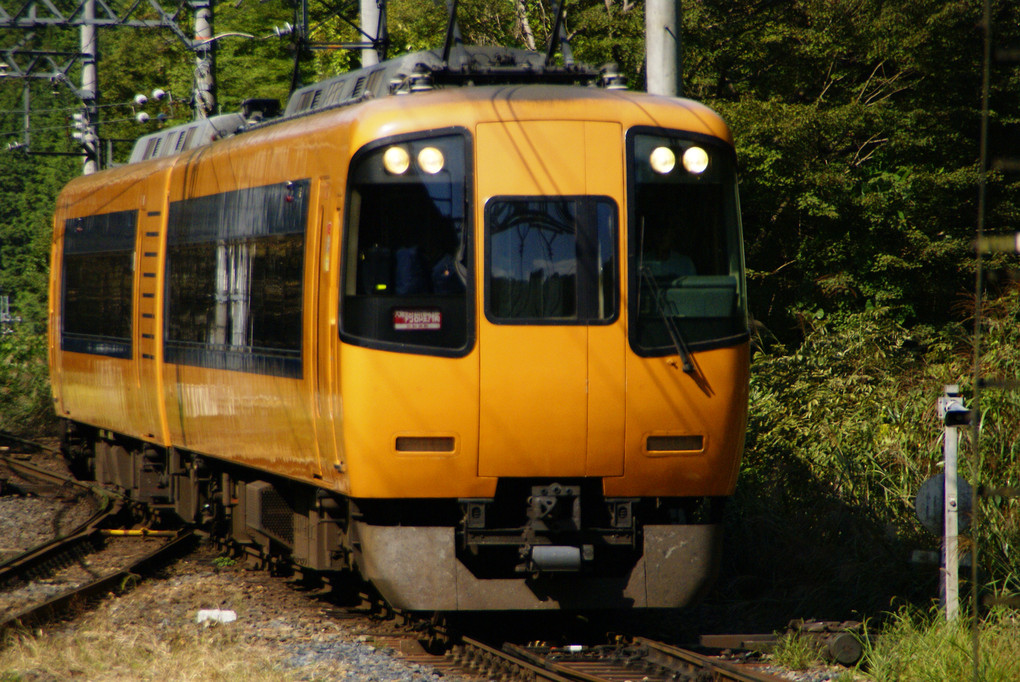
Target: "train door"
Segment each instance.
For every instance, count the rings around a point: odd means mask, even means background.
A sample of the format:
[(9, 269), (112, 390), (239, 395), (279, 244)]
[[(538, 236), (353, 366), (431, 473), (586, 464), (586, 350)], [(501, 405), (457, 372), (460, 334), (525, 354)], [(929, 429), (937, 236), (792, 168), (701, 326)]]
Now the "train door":
[(620, 124), (598, 122), (532, 121), (484, 124), (477, 126), (477, 178), (482, 267), (479, 331), (481, 357), (479, 471), (482, 476), (574, 477), (623, 475), (624, 430), (625, 334), (620, 314), (621, 224), (624, 175)]
[(312, 327), (315, 374), (312, 378), (313, 404), (320, 472), (326, 479), (336, 474), (335, 466), (342, 462), (339, 452), (334, 413), (336, 401), (338, 361), (337, 294), (336, 278), (338, 245), (337, 217), (337, 201), (330, 179), (324, 176), (319, 182), (316, 219), (314, 223), (318, 233), (316, 248), (315, 318)]

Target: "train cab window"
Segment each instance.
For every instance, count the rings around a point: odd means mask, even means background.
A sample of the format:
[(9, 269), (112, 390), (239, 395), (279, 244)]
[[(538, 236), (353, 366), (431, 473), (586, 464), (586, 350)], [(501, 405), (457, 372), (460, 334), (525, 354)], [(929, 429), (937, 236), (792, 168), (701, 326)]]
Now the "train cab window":
[(607, 323), (615, 319), (617, 310), (617, 211), (615, 202), (609, 197), (495, 197), (488, 202), (485, 213), (486, 315), (493, 322), (507, 324), (592, 324)]
[(685, 343), (696, 349), (733, 342), (747, 335), (743, 253), (736, 184), (735, 161), (732, 148), (711, 139), (654, 129), (636, 129), (628, 134), (629, 200), (629, 280), (630, 342), (635, 351), (643, 355), (658, 355), (676, 352), (673, 336), (679, 333)]
[(466, 134), (455, 133), (420, 137), (401, 137), (374, 144), (356, 154), (351, 164), (344, 243), (345, 250), (341, 312), (341, 338), (350, 343), (399, 351), (451, 355), (467, 353), (471, 342), (471, 245), (468, 208), (469, 174)]
[(63, 256), (61, 346), (62, 350), (124, 358), (132, 357), (131, 320), (137, 211), (131, 210), (69, 219), (65, 221)]

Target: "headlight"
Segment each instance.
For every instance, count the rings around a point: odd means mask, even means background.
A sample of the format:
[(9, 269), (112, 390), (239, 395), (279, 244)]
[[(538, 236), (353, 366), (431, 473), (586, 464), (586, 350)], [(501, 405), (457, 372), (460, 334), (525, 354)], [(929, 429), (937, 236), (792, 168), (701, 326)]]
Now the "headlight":
[(706, 151), (700, 147), (694, 146), (689, 148), (684, 152), (682, 160), (684, 168), (689, 172), (696, 175), (704, 172), (707, 168), (709, 164), (709, 157)]
[(445, 164), (445, 158), (441, 150), (431, 145), (420, 150), (417, 156), (418, 167), (424, 172), (431, 175), (439, 173), (443, 168)]
[(410, 156), (405, 148), (398, 146), (394, 146), (387, 149), (383, 156), (383, 165), (388, 172), (394, 175), (402, 175), (410, 168)]
[(649, 161), (652, 168), (655, 172), (664, 175), (670, 173), (674, 168), (676, 164), (676, 158), (674, 152), (667, 147), (661, 146), (656, 148), (650, 153)]

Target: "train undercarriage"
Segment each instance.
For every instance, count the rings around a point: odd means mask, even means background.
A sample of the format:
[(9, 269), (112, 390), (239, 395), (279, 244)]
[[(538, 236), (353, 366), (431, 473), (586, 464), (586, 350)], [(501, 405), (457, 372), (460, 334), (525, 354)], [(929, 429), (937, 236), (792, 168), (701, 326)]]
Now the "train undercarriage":
[(76, 474), (115, 488), (153, 509), (208, 528), (241, 551), (268, 563), (290, 561), (327, 579), (354, 572), (373, 585), (392, 607), (410, 611), (579, 610), (679, 607), (696, 600), (712, 582), (720, 549), (721, 498), (604, 498), (599, 479), (501, 479), (494, 498), (432, 499), (350, 499), (327, 490), (215, 458), (175, 448), (162, 448), (104, 430), (66, 421), (62, 449)]

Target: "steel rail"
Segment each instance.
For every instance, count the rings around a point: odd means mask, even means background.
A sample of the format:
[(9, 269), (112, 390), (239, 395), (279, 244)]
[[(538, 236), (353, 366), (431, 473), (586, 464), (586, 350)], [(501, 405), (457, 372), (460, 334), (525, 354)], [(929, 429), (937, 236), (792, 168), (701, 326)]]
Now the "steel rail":
[(686, 650), (642, 637), (635, 637), (632, 641), (637, 645), (649, 651), (651, 655), (648, 657), (651, 662), (668, 667), (671, 662), (680, 662), (704, 671), (711, 675), (711, 680), (724, 680), (730, 682), (780, 682), (782, 678), (769, 674), (749, 669), (748, 667), (721, 661)]
[(0, 455), (0, 463), (23, 477), (39, 480), (52, 485), (78, 488), (95, 496), (97, 500), (102, 501), (112, 499), (128, 502), (129, 498), (95, 483), (77, 480), (73, 477), (42, 468), (26, 462), (18, 460), (8, 455)]
[(197, 534), (191, 529), (185, 529), (174, 539), (133, 562), (129, 566), (100, 578), (90, 583), (76, 587), (36, 605), (24, 609), (0, 621), (0, 633), (10, 629), (37, 625), (61, 616), (72, 606), (87, 603), (111, 592), (120, 592), (134, 580), (139, 580), (146, 574), (150, 573), (170, 559), (190, 549)]
[(60, 450), (37, 442), (19, 437), (9, 432), (0, 430), (0, 440), (26, 445), (35, 449), (47, 451), (52, 453), (59, 454)]
[(480, 667), (494, 667), (505, 666), (518, 672), (511, 679), (546, 680), (550, 682), (571, 682), (574, 678), (562, 676), (557, 672), (538, 665), (527, 659), (513, 653), (496, 649), (481, 642), (468, 637), (463, 637), (461, 641), (465, 648), (460, 655), (461, 660), (455, 661), (460, 665), (467, 667), (472, 667), (473, 657), (480, 661)]
[(101, 541), (102, 526), (124, 509), (125, 501), (114, 496), (113, 504), (109, 503), (111, 493), (97, 486), (80, 482), (68, 477), (4, 456), (0, 458), (3, 464), (21, 476), (65, 487), (78, 487), (82, 492), (92, 495), (97, 501), (98, 510), (82, 523), (67, 533), (42, 543), (0, 563), (0, 587), (35, 573), (42, 565), (63, 563), (66, 557), (79, 557), (82, 553), (82, 548), (89, 544), (94, 546)]
[(76, 558), (82, 555), (82, 548), (88, 545), (96, 546), (101, 540), (102, 534), (101, 525), (107, 520), (116, 516), (123, 508), (118, 504), (111, 508), (98, 512), (81, 526), (70, 534), (55, 538), (32, 548), (0, 564), (0, 587), (24, 578), (36, 572), (42, 566), (65, 563), (67, 557)]
[[(504, 645), (504, 651), (574, 682), (611, 682), (616, 680), (633, 678), (637, 675), (648, 681), (703, 680), (734, 682), (779, 682), (780, 678), (737, 664), (733, 664), (644, 638), (634, 638), (627, 646), (583, 648), (579, 651), (534, 649), (510, 644)], [(642, 668), (636, 673), (636, 667)]]
[(566, 679), (584, 682), (604, 682), (606, 678), (582, 671), (553, 660), (549, 657), (530, 651), (526, 648), (511, 644), (504, 644), (504, 650), (522, 659), (541, 666), (545, 669), (561, 675)]

